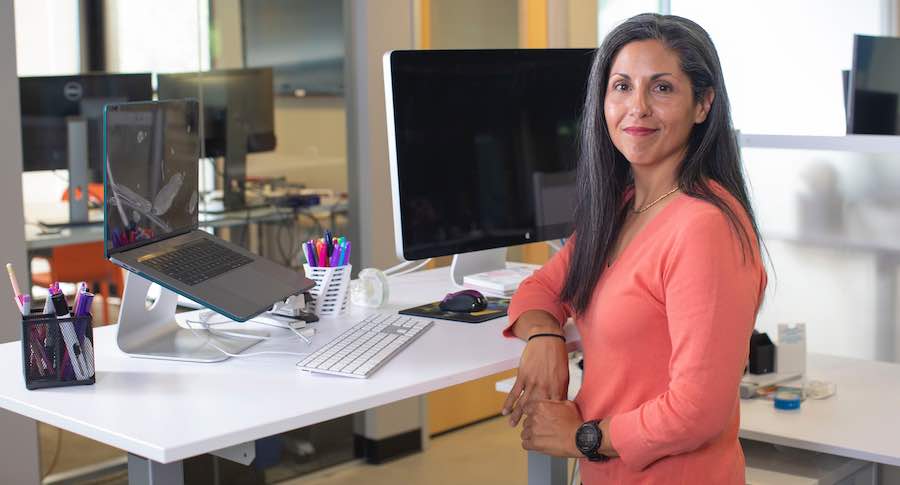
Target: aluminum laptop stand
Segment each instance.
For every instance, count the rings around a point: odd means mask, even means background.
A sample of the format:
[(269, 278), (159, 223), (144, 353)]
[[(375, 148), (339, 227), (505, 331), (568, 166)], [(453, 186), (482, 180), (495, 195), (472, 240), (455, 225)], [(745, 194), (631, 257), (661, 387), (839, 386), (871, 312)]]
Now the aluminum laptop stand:
[(133, 357), (198, 362), (216, 362), (226, 360), (228, 356), (211, 344), (212, 343), (231, 354), (237, 354), (268, 337), (268, 332), (242, 329), (241, 333), (246, 334), (249, 338), (240, 338), (218, 335), (201, 328), (199, 324), (195, 325), (193, 330), (181, 327), (176, 321), (177, 294), (165, 288), (161, 288), (160, 295), (152, 305), (148, 306), (147, 297), (151, 282), (136, 274), (128, 272), (126, 276), (121, 309), (118, 320), (117, 342), (120, 349)]

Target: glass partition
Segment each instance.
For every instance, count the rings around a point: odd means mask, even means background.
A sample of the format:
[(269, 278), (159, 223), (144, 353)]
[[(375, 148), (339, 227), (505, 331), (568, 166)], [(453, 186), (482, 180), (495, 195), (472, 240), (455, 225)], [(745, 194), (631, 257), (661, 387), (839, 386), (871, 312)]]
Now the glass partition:
[[(200, 220), (218, 220), (216, 233), (284, 265), (300, 268), (299, 247), (303, 240), (321, 236), (326, 227), (341, 235), (346, 225), (346, 136), (343, 91), (343, 2), (330, 0), (278, 1), (190, 0), (15, 0), (17, 53), (23, 111), (24, 174), (23, 187), (28, 234), (48, 234), (38, 221), (69, 222), (69, 214), (61, 202), (71, 179), (66, 122), (72, 115), (88, 118), (89, 182), (102, 185), (102, 150), (100, 115), (106, 103), (191, 97), (202, 102), (204, 115), (200, 189), (206, 203)], [(186, 461), (187, 474), (229, 477), (221, 483), (273, 483), (353, 458), (352, 416), (259, 441), (256, 460), (250, 468), (205, 456)], [(54, 474), (99, 464), (113, 484), (124, 480), (124, 454), (119, 450), (40, 424), (43, 475)], [(239, 203), (225, 208), (225, 200), (240, 192)], [(99, 215), (99, 197), (89, 213), (93, 221)], [(29, 253), (52, 260), (52, 250)], [(35, 263), (38, 272), (47, 272), (47, 263)], [(111, 320), (115, 322), (118, 307), (114, 304)]]

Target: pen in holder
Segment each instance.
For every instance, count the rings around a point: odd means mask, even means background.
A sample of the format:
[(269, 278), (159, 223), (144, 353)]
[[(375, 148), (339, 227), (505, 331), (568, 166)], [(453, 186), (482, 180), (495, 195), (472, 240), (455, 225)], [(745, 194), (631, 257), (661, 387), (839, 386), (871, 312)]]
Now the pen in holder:
[(92, 325), (92, 318), (90, 314), (79, 316), (58, 317), (52, 314), (32, 313), (22, 317), (22, 327), (23, 372), (27, 389), (31, 390), (45, 388), (78, 385), (90, 385), (95, 383), (95, 376)]
[(339, 315), (347, 309), (349, 297), (349, 287), (352, 265), (347, 265), (332, 267), (312, 267), (308, 264), (304, 264), (305, 275), (317, 284), (309, 293), (313, 296), (312, 309), (319, 317)]

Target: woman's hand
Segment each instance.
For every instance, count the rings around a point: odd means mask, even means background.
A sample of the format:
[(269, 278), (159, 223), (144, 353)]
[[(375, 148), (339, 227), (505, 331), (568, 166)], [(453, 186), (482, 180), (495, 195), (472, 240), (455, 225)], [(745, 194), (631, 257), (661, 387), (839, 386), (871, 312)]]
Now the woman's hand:
[(575, 438), (577, 430), (583, 423), (582, 417), (578, 408), (574, 402), (565, 400), (532, 400), (525, 405), (525, 416), (521, 436), (523, 449), (540, 452), (552, 456), (570, 458), (581, 458), (585, 456), (577, 449)]
[[(530, 401), (543, 399), (564, 400), (567, 396), (569, 378), (568, 363), (568, 354), (563, 339), (551, 336), (536, 337), (527, 343), (520, 360), (516, 381), (503, 406), (502, 414), (510, 416), (510, 426), (516, 426), (521, 418), (524, 406)], [(555, 328), (541, 328), (536, 326), (531, 329), (530, 334), (550, 331), (561, 334), (561, 329), (554, 322)]]

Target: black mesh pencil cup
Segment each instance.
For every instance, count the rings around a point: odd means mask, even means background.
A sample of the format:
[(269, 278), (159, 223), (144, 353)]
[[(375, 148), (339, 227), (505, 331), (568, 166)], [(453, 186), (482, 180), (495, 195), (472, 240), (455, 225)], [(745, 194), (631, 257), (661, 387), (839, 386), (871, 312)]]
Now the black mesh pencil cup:
[(23, 370), (26, 388), (30, 390), (54, 387), (95, 384), (95, 377), (92, 320), (91, 315), (60, 317), (50, 314), (33, 313), (22, 317), (22, 330)]

